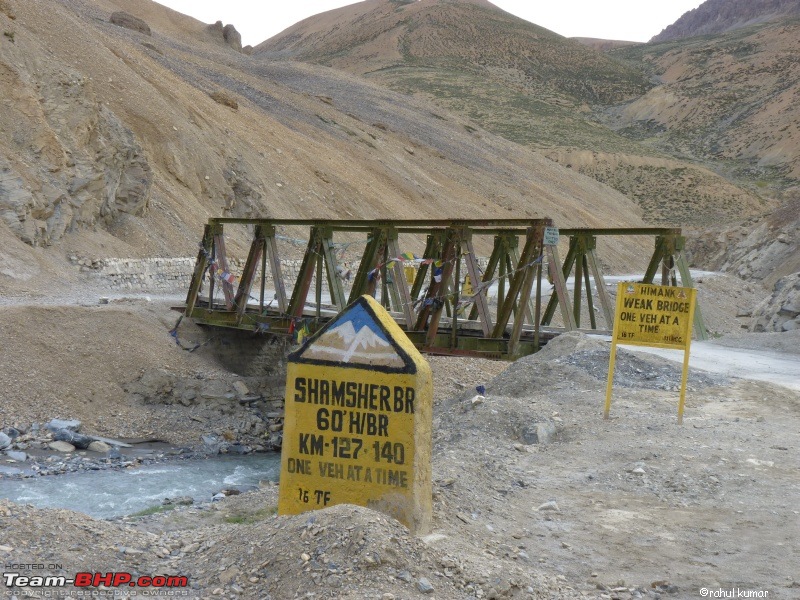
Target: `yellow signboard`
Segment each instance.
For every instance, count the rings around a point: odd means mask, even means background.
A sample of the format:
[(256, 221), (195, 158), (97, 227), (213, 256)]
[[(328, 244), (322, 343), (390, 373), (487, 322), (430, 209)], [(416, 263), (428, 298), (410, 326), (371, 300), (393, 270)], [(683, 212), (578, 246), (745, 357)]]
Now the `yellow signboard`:
[(653, 285), (637, 283), (619, 283), (618, 288), (614, 332), (614, 339), (619, 342), (625, 344), (684, 349), (689, 346), (691, 335), (694, 311), (696, 290), (692, 288)]
[(431, 521), (431, 475), (432, 381), (430, 367), (388, 313), (371, 297), (363, 295), (289, 357), (285, 403), (285, 416), (278, 510), (280, 514), (293, 514), (343, 503), (368, 506), (389, 514), (416, 531), (426, 531)]
[(618, 285), (615, 317), (606, 394), (605, 418), (609, 417), (616, 350), (617, 343), (625, 344), (677, 349), (683, 349), (685, 353), (682, 377), (678, 422), (682, 423), (691, 336), (696, 300), (696, 289), (690, 288), (623, 282)]

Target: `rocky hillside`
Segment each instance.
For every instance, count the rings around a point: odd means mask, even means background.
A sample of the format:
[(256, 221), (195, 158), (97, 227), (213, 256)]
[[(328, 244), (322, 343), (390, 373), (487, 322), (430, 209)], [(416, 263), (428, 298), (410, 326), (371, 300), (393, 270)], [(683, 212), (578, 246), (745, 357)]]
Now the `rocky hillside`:
[(706, 0), (702, 5), (687, 12), (649, 41), (654, 42), (662, 42), (702, 35), (722, 33), (751, 25), (793, 16), (800, 16), (800, 1), (796, 0)]
[(517, 18), (485, 2), (435, 0), (412, 3), (370, 0), (308, 18), (255, 48), (254, 56), (270, 60), (290, 58), (342, 69), (407, 94), (430, 101), (508, 139), (544, 152), (553, 160), (614, 187), (638, 203), (645, 211), (644, 218), (650, 223), (710, 223), (764, 210), (756, 194), (706, 168), (645, 145), (598, 122), (596, 107), (631, 103), (647, 94), (656, 84), (638, 63), (621, 60), (597, 50), (599, 44), (571, 40)]
[(283, 56), (326, 65), (364, 75), (380, 70), (395, 70), (404, 66), (424, 66), (473, 72), (505, 85), (515, 85), (550, 101), (614, 102), (638, 96), (651, 85), (638, 71), (575, 42), (505, 12), (484, 0), (433, 1), (404, 3), (390, 0), (368, 0), (306, 19), (256, 47), (253, 53)]
[(613, 56), (641, 64), (661, 83), (636, 100), (606, 112), (605, 121), (624, 135), (666, 152), (703, 161), (736, 180), (751, 182), (756, 189), (781, 191), (797, 187), (800, 182), (800, 63), (796, 59), (800, 50), (800, 20), (795, 19), (742, 29), (724, 35), (633, 47), (613, 51)]
[[(69, 255), (112, 256), (193, 255), (204, 221), (211, 216), (268, 216), (290, 218), (459, 217), (467, 210), (475, 217), (551, 217), (564, 226), (641, 225), (640, 212), (627, 198), (609, 188), (561, 168), (540, 155), (477, 128), (463, 116), (327, 68), (255, 58), (242, 52), (233, 28), (204, 24), (146, 0), (64, 0), (46, 3), (0, 0), (0, 258), (0, 288), (33, 286), (45, 276), (62, 277)], [(607, 259), (625, 261), (641, 253), (636, 245), (614, 249)], [(610, 97), (622, 97), (631, 83), (623, 83)]]

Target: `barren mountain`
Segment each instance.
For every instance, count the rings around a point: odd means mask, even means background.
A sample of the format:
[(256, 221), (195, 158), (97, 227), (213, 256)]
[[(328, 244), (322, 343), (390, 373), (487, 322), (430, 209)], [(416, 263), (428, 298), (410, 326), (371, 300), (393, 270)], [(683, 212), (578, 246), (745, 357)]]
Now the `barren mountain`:
[(638, 63), (622, 61), (596, 50), (593, 45), (571, 40), (513, 16), (485, 2), (430, 0), (410, 3), (370, 0), (308, 18), (256, 47), (254, 55), (266, 59), (290, 59), (332, 66), (380, 83), (392, 89), (430, 101), (508, 139), (545, 152), (552, 159), (618, 189), (645, 208), (645, 219), (653, 223), (708, 223), (761, 212), (765, 208), (756, 195), (707, 168), (640, 143), (598, 123), (595, 114), (598, 106), (628, 104), (647, 94), (657, 84)]
[(642, 62), (661, 83), (640, 98), (613, 111), (610, 124), (630, 137), (639, 138), (646, 144), (677, 155), (689, 156), (714, 164), (734, 177), (751, 181), (759, 188), (785, 189), (797, 186), (800, 172), (800, 64), (796, 59), (800, 50), (800, 20), (788, 20), (739, 30), (724, 35), (620, 49), (612, 53), (617, 57)]
[[(146, 0), (1, 0), (0, 5), (0, 195), (0, 285), (34, 286), (43, 274), (64, 273), (68, 254), (111, 256), (193, 255), (205, 220), (211, 216), (267, 216), (289, 218), (459, 217), (467, 213), (475, 217), (553, 217), (560, 226), (641, 225), (640, 212), (626, 197), (590, 179), (569, 172), (536, 153), (477, 128), (462, 116), (327, 68), (252, 57), (239, 52), (232, 27), (209, 26)], [(637, 246), (628, 245), (609, 252), (608, 261), (624, 261), (641, 253)]]
[(706, 0), (702, 5), (687, 12), (649, 41), (654, 42), (661, 42), (702, 35), (722, 33), (751, 25), (788, 17), (800, 15), (800, 1), (796, 0)]

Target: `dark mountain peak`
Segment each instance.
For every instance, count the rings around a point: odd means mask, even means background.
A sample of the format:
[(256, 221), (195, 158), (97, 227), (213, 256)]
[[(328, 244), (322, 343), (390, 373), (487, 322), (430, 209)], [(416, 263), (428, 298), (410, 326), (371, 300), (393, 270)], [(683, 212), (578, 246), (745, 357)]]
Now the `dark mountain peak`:
[(720, 33), (755, 24), (791, 16), (800, 16), (800, 0), (708, 0), (698, 7), (685, 13), (674, 23), (652, 38), (650, 42), (660, 42), (702, 35)]

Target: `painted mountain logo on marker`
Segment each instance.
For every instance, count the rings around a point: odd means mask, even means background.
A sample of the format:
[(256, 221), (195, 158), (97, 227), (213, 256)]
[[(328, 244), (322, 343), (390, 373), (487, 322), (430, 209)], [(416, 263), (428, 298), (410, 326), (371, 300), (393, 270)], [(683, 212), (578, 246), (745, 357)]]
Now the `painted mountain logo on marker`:
[(405, 363), (388, 341), (379, 335), (368, 326), (364, 324), (357, 332), (352, 321), (345, 322), (326, 332), (311, 344), (303, 354), (303, 358), (355, 364), (376, 365), (392, 367), (404, 367)]

